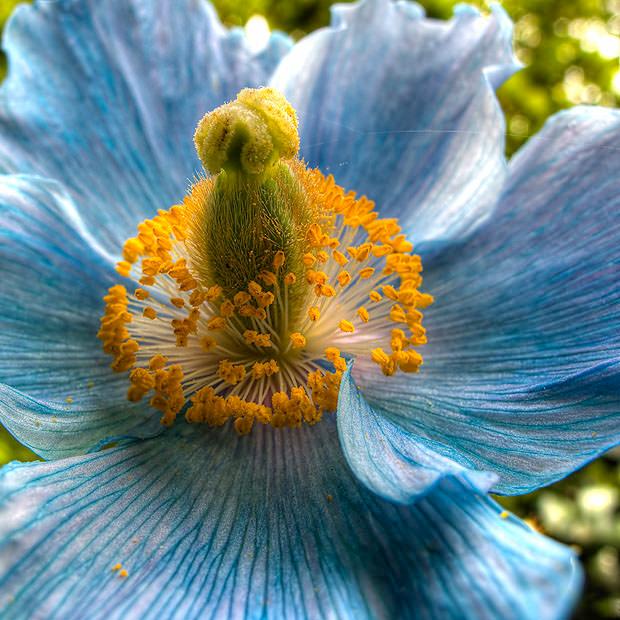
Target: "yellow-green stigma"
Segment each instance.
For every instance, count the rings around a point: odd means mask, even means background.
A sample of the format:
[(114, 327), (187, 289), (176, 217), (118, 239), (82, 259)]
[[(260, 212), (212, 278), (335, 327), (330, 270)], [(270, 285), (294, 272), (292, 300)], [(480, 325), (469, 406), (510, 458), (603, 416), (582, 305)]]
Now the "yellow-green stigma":
[(221, 426), (231, 419), (238, 434), (248, 434), (256, 422), (278, 427), (317, 423), (325, 413), (336, 409), (340, 381), (348, 359), (368, 355), (387, 377), (398, 371), (417, 372), (423, 360), (414, 347), (427, 342), (420, 310), (432, 303), (432, 296), (420, 292), (422, 265), (395, 219), (380, 219), (371, 200), (345, 192), (334, 181), (296, 159), (299, 143), (295, 111), (275, 89), (241, 90), (236, 101), (212, 111), (201, 120), (195, 133), (196, 150), (210, 176), (195, 183), (183, 202), (138, 225), (138, 235), (125, 243), (118, 273), (134, 282), (133, 288), (118, 284), (109, 290), (99, 333), (105, 351), (114, 357), (112, 369), (129, 374), (128, 400), (148, 398), (151, 406), (162, 412), (162, 423), (170, 425), (183, 410), (188, 422)]

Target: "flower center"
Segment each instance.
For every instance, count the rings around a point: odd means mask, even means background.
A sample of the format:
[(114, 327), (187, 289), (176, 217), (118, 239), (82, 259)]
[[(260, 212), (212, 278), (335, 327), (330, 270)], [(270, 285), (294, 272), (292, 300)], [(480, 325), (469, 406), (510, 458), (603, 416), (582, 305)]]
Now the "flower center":
[(183, 409), (188, 422), (220, 426), (233, 419), (236, 432), (246, 435), (256, 422), (277, 427), (315, 423), (336, 409), (340, 381), (349, 359), (368, 354), (387, 377), (398, 371), (417, 372), (423, 359), (413, 347), (427, 342), (420, 310), (432, 303), (432, 296), (420, 292), (422, 265), (395, 219), (380, 219), (371, 200), (346, 192), (328, 177), (296, 160), (298, 144), (296, 115), (284, 98), (273, 89), (243, 90), (236, 100), (204, 116), (194, 136), (201, 160), (212, 176), (196, 182), (182, 203), (138, 224), (138, 235), (126, 241), (116, 270), (133, 284), (112, 286), (105, 297), (106, 307), (98, 334), (116, 372), (129, 372), (128, 400), (137, 401), (148, 397), (150, 405), (162, 412), (162, 423), (170, 426)]

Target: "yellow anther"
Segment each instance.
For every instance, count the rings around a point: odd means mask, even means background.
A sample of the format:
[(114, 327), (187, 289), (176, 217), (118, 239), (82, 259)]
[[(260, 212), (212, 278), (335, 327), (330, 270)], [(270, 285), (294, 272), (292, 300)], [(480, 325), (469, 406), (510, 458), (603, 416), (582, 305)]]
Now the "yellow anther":
[(204, 336), (204, 337), (200, 339), (200, 346), (205, 352), (209, 352), (213, 350), (217, 345), (217, 341), (212, 337), (208, 336)]
[(250, 294), (254, 297), (255, 297), (259, 296), (262, 292), (262, 286), (256, 282), (254, 281), (250, 281), (248, 285), (248, 290)]
[(251, 432), (254, 422), (254, 417), (244, 416), (235, 419), (234, 424), (235, 431), (241, 436), (249, 434)]
[(273, 260), (273, 265), (274, 269), (279, 270), (284, 264), (286, 259), (285, 254), (283, 251), (279, 250), (275, 253)]
[(372, 244), (366, 243), (359, 247), (356, 253), (355, 259), (359, 262), (365, 261), (369, 256), (372, 249)]
[(325, 356), (328, 361), (333, 362), (340, 356), (340, 351), (338, 348), (334, 347), (329, 347), (325, 349)]
[(342, 266), (346, 265), (349, 261), (348, 260), (344, 254), (337, 250), (333, 250), (333, 257), (337, 263), (341, 266)]
[(293, 272), (289, 272), (289, 273), (285, 275), (284, 280), (285, 285), (290, 286), (291, 286), (295, 283), (297, 279), (295, 274)]
[(137, 261), (140, 254), (144, 252), (144, 246), (137, 238), (132, 238), (127, 240), (123, 246), (122, 255), (123, 253), (123, 259), (128, 262), (133, 263)]
[(432, 295), (424, 293), (418, 293), (416, 301), (416, 308), (424, 309), (431, 305), (435, 301)]
[(368, 323), (369, 319), (369, 314), (366, 308), (362, 306), (357, 310), (357, 314), (361, 320), (365, 323)]
[(156, 276), (160, 272), (160, 268), (163, 262), (160, 258), (156, 257), (150, 258), (144, 258), (142, 262), (142, 273), (147, 276)]
[(250, 304), (244, 304), (237, 309), (239, 316), (246, 317), (255, 316), (255, 313), (256, 309)]
[(391, 253), (394, 250), (388, 245), (374, 245), (372, 251), (373, 255), (378, 258), (383, 257)]
[(390, 343), (391, 347), (394, 352), (402, 350), (408, 343), (406, 335), (404, 331), (399, 329), (393, 329), (391, 332), (391, 338)]
[(360, 270), (359, 275), (361, 279), (367, 279), (371, 277), (374, 273), (375, 269), (371, 267), (367, 267)]
[(233, 316), (235, 312), (235, 307), (233, 303), (229, 300), (225, 300), (220, 306), (220, 315), (227, 318)]
[(134, 293), (134, 294), (137, 299), (142, 301), (147, 299), (149, 296), (149, 292), (143, 289), (139, 288), (137, 288)]
[(249, 344), (253, 344), (259, 347), (268, 347), (272, 346), (271, 339), (271, 335), (268, 333), (259, 333), (254, 330), (246, 330), (243, 335), (245, 341)]
[(119, 261), (116, 266), (116, 270), (119, 274), (120, 275), (124, 277), (129, 277), (129, 276), (131, 272), (131, 265), (132, 264), (127, 261)]
[(267, 293), (262, 293), (258, 296), (256, 300), (259, 306), (263, 308), (270, 306), (274, 302), (275, 298), (274, 294), (270, 292), (265, 292)]
[(149, 370), (160, 370), (164, 368), (168, 360), (164, 355), (160, 354), (156, 354), (150, 359), (149, 364)]
[(318, 224), (314, 223), (315, 224), (311, 224), (307, 231), (306, 238), (310, 245), (314, 247), (321, 247), (324, 235), (323, 232)]
[(214, 317), (210, 319), (207, 323), (207, 329), (213, 331), (221, 330), (225, 328), (227, 323), (226, 319), (218, 316), (219, 317)]
[(350, 283), (351, 279), (351, 274), (347, 271), (342, 271), (337, 277), (339, 284), (343, 287)]
[(249, 302), (252, 298), (250, 293), (243, 291), (239, 291), (241, 292), (236, 293), (233, 298), (233, 302), (235, 306), (241, 306)]
[(169, 299), (171, 300), (170, 301), (175, 307), (180, 308), (184, 307), (185, 303), (184, 298), (174, 297)]
[(222, 293), (222, 287), (218, 286), (219, 285), (214, 285), (209, 288), (206, 292), (206, 300), (209, 301), (215, 301)]
[(317, 262), (317, 258), (312, 254), (311, 253), (307, 253), (303, 255), (302, 260), (303, 264), (307, 267), (312, 267)]
[(318, 307), (317, 306), (313, 306), (308, 309), (308, 316), (311, 321), (317, 321), (320, 317), (320, 311)]
[(407, 323), (407, 317), (402, 307), (397, 304), (392, 307), (389, 314), (390, 320), (396, 322)]
[(336, 292), (335, 288), (331, 285), (327, 284), (323, 285), (319, 284), (314, 288), (316, 296), (322, 296), (330, 298), (336, 296)]
[(279, 372), (279, 367), (276, 361), (272, 359), (267, 362), (256, 362), (252, 367), (252, 374), (253, 378), (258, 379), (267, 376), (271, 376)]
[(302, 348), (306, 346), (306, 340), (305, 336), (298, 332), (290, 333), (290, 340), (292, 348), (297, 349)]
[(398, 364), (398, 367), (404, 372), (417, 372), (422, 362), (422, 357), (415, 351), (409, 350), (407, 351), (401, 351), (393, 353), (393, 357)]
[(346, 361), (343, 357), (337, 357), (337, 358), (333, 360), (334, 368), (338, 371), (342, 372), (346, 371), (347, 366)]
[(341, 320), (339, 323), (339, 327), (341, 331), (348, 333), (352, 333), (355, 332), (355, 328), (353, 324), (350, 321), (346, 320)]
[(394, 301), (398, 301), (398, 293), (394, 287), (390, 285), (386, 285), (382, 287), (383, 294), (390, 299)]
[(381, 294), (374, 290), (369, 293), (369, 297), (371, 301), (376, 302), (382, 301), (381, 300), (382, 298)]
[(265, 285), (269, 286), (273, 286), (277, 283), (277, 279), (276, 275), (272, 272), (264, 270), (260, 273), (258, 277), (263, 281)]
[(396, 364), (395, 360), (386, 354), (380, 347), (371, 351), (371, 359), (380, 366), (383, 373), (387, 376), (392, 376), (396, 370)]
[(325, 272), (321, 271), (314, 271), (313, 274), (313, 283), (322, 285), (326, 284), (329, 278), (327, 274)]
[(121, 569), (118, 573), (119, 577), (124, 578), (128, 577), (128, 571), (125, 569)]
[(326, 263), (329, 259), (329, 255), (324, 250), (320, 250), (319, 252), (318, 250), (316, 257), (318, 262), (322, 263)]
[(145, 307), (143, 311), (143, 316), (151, 320), (153, 320), (157, 318), (157, 313), (155, 309), (151, 307)]
[(231, 385), (235, 385), (244, 379), (246, 373), (244, 365), (236, 365), (226, 359), (220, 361), (218, 369), (218, 376), (224, 380), (227, 383)]
[(206, 292), (199, 289), (195, 289), (190, 295), (189, 300), (191, 306), (195, 307), (199, 306), (205, 302), (207, 298)]
[(121, 563), (117, 563), (113, 566), (112, 566), (111, 570), (115, 572), (120, 570), (122, 569), (122, 565)]

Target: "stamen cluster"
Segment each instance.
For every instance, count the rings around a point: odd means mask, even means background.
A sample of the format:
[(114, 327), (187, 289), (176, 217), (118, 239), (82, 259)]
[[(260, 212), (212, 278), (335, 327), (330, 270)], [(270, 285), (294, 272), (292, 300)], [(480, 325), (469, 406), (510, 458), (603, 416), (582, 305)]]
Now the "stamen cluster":
[(248, 434), (255, 423), (292, 427), (315, 423), (337, 407), (341, 379), (349, 359), (368, 354), (387, 377), (397, 372), (417, 372), (423, 359), (413, 347), (426, 343), (421, 310), (432, 303), (432, 296), (420, 292), (422, 264), (396, 220), (379, 218), (372, 201), (341, 189), (332, 178), (307, 168), (295, 158), (299, 145), (296, 113), (281, 94), (269, 88), (241, 91), (236, 100), (206, 114), (195, 133), (196, 150), (211, 178), (197, 181), (183, 203), (140, 223), (137, 236), (126, 241), (117, 273), (135, 283), (130, 294), (122, 284), (109, 288), (99, 336), (116, 372), (129, 372), (128, 400), (137, 402), (148, 396), (150, 405), (162, 412), (162, 424), (171, 425), (183, 410), (188, 422), (220, 426), (232, 419), (237, 433)]
[[(128, 400), (137, 401), (150, 395), (150, 405), (162, 412), (162, 423), (170, 425), (184, 408), (187, 421), (219, 426), (232, 419), (238, 433), (248, 433), (255, 422), (279, 427), (318, 423), (325, 411), (335, 411), (345, 361), (359, 355), (369, 355), (387, 377), (398, 371), (417, 372), (423, 359), (413, 347), (427, 342), (420, 310), (432, 303), (432, 296), (420, 292), (422, 265), (395, 219), (380, 219), (371, 201), (343, 191), (331, 178), (299, 165), (295, 168), (317, 216), (306, 230), (302, 275), (287, 270), (285, 252), (276, 252), (270, 270), (261, 270), (246, 288), (227, 296), (216, 282), (205, 282), (193, 271), (187, 242), (193, 225), (213, 184), (210, 180), (199, 181), (184, 202), (138, 225), (138, 235), (125, 243), (118, 273), (137, 282), (131, 295), (121, 284), (111, 288), (105, 298), (106, 306), (99, 334), (106, 352), (115, 357), (111, 367), (118, 372), (129, 372)], [(369, 348), (379, 340), (385, 343), (384, 347)]]

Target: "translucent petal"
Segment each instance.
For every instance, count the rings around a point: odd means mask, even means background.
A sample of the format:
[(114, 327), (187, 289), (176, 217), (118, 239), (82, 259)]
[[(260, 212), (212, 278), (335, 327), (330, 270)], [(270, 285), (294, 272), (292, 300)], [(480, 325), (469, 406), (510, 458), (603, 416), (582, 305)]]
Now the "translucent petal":
[[(133, 618), (290, 618), (391, 618), (398, 616), (423, 618), (520, 619), (560, 618), (567, 614), (579, 590), (580, 572), (571, 551), (529, 530), (515, 518), (502, 519), (497, 505), (454, 480), (444, 480), (432, 494), (410, 508), (387, 503), (357, 484), (341, 455), (333, 419), (298, 430), (256, 429), (251, 437), (239, 438), (228, 428), (203, 432), (192, 429), (180, 437), (175, 430), (160, 438), (65, 461), (5, 467), (0, 482), (0, 588), (4, 619), (34, 615), (46, 617)], [(119, 563), (128, 572), (125, 578), (112, 569)]]
[(458, 236), (484, 220), (495, 201), (505, 175), (504, 146), (504, 120), (493, 90), (517, 68), (512, 51), (512, 24), (502, 9), (496, 6), (491, 17), (482, 17), (471, 7), (461, 8), (450, 22), (424, 19), (421, 8), (414, 4), (384, 0), (369, 0), (334, 8), (331, 27), (316, 32), (299, 42), (280, 64), (271, 82), (283, 91), (298, 111), (303, 156), (310, 164), (334, 175), (340, 185), (375, 200), (382, 216), (397, 216), (415, 241)]
[(429, 344), (423, 348), (425, 362), (419, 375), (385, 378), (360, 359), (353, 371), (371, 403), (388, 412), (391, 420), (411, 432), (443, 445), (442, 453), (465, 467), (499, 473), (498, 492), (522, 493), (556, 481), (620, 441), (620, 264), (617, 250), (620, 240), (620, 184), (618, 180), (620, 113), (602, 108), (577, 108), (553, 117), (511, 162), (510, 176), (493, 219), (469, 239), (443, 249), (425, 268), (425, 287), (437, 300), (425, 313)]

